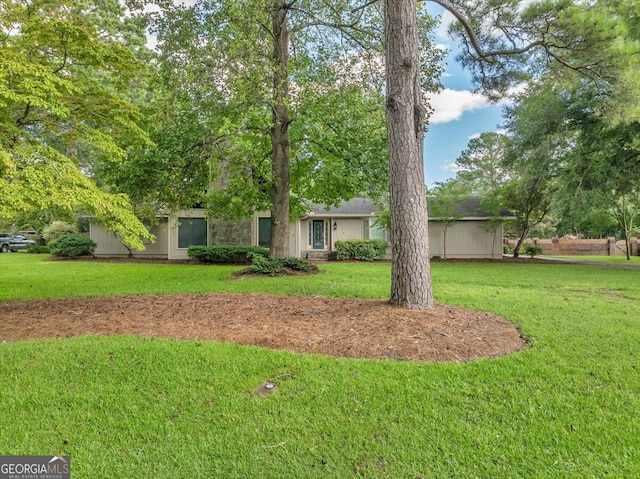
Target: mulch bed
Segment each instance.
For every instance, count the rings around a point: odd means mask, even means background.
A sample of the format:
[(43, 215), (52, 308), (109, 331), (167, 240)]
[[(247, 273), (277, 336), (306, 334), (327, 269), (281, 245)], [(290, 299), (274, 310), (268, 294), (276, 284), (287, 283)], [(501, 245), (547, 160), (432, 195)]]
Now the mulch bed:
[(0, 342), (46, 338), (66, 338), (84, 335), (129, 335), (187, 340), (209, 340), (352, 358), (415, 360), (435, 362), (462, 361), (502, 356), (523, 349), (526, 342), (516, 325), (492, 314), (440, 303), (432, 310), (415, 311), (394, 307), (384, 301), (340, 298), (277, 296), (258, 294), (181, 294), (26, 301), (8, 301), (0, 303)]

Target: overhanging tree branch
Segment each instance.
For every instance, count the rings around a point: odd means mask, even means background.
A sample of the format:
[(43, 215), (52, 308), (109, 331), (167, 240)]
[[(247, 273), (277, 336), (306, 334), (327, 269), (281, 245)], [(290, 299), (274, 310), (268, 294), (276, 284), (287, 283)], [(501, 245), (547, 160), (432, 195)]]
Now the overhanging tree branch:
[[(547, 57), (554, 60), (567, 69), (580, 73), (589, 78), (602, 78), (606, 73), (606, 69), (600, 73), (594, 70), (591, 65), (575, 65), (568, 59), (559, 54), (559, 51), (571, 52), (580, 49), (579, 45), (571, 44), (562, 45), (560, 39), (552, 33), (551, 28), (553, 16), (545, 15), (543, 19), (543, 27), (538, 29), (517, 25), (498, 23), (492, 27), (502, 33), (502, 41), (509, 44), (512, 48), (505, 48), (485, 49), (468, 15), (455, 3), (450, 0), (426, 0), (439, 5), (453, 15), (464, 31), (464, 41), (467, 45), (466, 54), (473, 59), (479, 69), (481, 78), (485, 79), (490, 76), (481, 63), (498, 64), (498, 57), (511, 57), (531, 53), (537, 49), (541, 49)], [(356, 12), (378, 2), (380, 0), (369, 0), (351, 11)], [(489, 11), (500, 13), (500, 9), (497, 7)], [(507, 72), (501, 68), (503, 74)], [(577, 43), (581, 43), (578, 39)]]
[[(536, 40), (524, 46), (498, 50), (484, 51), (474, 31), (472, 26), (465, 15), (451, 2), (447, 0), (428, 0), (441, 6), (451, 13), (459, 22), (464, 29), (474, 49), (479, 57), (486, 61), (495, 61), (492, 57), (507, 55), (516, 55), (526, 53), (539, 46), (545, 45), (543, 40)], [(513, 44), (514, 42), (512, 38), (505, 34), (505, 35)], [(504, 29), (500, 30), (504, 33)]]
[[(441, 6), (451, 13), (460, 23), (468, 36), (471, 43), (479, 57), (487, 61), (494, 61), (491, 57), (506, 55), (514, 55), (526, 53), (539, 46), (545, 45), (542, 40), (534, 41), (527, 45), (522, 47), (515, 47), (511, 49), (502, 49), (498, 50), (484, 51), (480, 44), (472, 26), (464, 13), (459, 10), (455, 4), (447, 0), (428, 0)], [(380, 1), (381, 0), (371, 0), (353, 9), (351, 13), (354, 13)], [(512, 38), (507, 34), (503, 28), (500, 28), (508, 39), (515, 44)]]

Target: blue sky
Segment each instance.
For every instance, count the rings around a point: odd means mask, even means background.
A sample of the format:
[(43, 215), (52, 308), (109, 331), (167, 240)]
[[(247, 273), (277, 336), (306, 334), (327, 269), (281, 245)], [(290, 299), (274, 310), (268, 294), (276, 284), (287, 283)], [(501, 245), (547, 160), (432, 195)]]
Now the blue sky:
[[(455, 177), (455, 161), (467, 145), (470, 138), (484, 132), (497, 131), (502, 121), (502, 106), (491, 104), (480, 95), (472, 93), (473, 86), (469, 72), (462, 69), (454, 59), (457, 46), (446, 32), (448, 23), (454, 20), (450, 14), (445, 13), (435, 39), (436, 43), (452, 50), (446, 60), (446, 70), (441, 80), (444, 86), (444, 90), (430, 99), (435, 111), (430, 120), (429, 129), (425, 137), (424, 159), (425, 175), (425, 182), (430, 187), (439, 182)], [(428, 11), (432, 14), (439, 14), (444, 10), (435, 4), (428, 3)]]

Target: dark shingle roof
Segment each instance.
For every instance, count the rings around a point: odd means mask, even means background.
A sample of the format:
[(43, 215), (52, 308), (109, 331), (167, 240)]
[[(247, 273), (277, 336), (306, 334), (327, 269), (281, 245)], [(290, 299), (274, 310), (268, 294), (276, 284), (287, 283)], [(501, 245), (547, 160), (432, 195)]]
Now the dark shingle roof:
[(367, 198), (356, 198), (342, 202), (339, 207), (332, 207), (327, 209), (325, 205), (312, 204), (309, 212), (316, 215), (349, 216), (370, 216), (371, 214), (381, 210), (379, 206), (375, 205), (371, 199)]

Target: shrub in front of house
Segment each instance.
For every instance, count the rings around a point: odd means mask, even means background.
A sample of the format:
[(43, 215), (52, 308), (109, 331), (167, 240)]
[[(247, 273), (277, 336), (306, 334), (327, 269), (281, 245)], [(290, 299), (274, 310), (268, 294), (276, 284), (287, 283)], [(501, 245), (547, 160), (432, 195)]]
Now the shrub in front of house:
[(51, 254), (58, 257), (75, 258), (93, 254), (97, 245), (93, 240), (85, 236), (70, 234), (66, 234), (54, 240), (49, 245), (49, 249)]
[(47, 246), (40, 245), (34, 244), (29, 244), (26, 249), (27, 253), (40, 254), (49, 254), (51, 249)]
[(247, 272), (258, 274), (273, 276), (279, 275), (282, 269), (282, 264), (280, 259), (276, 258), (271, 258), (260, 255), (250, 255), (250, 257), (252, 264), (246, 271)]
[(306, 272), (311, 272), (316, 268), (313, 264), (306, 260), (300, 258), (294, 257), (285, 257), (287, 258), (282, 258), (282, 262), (283, 266), (290, 269), (295, 271)]
[(205, 263), (220, 264), (246, 264), (250, 263), (249, 255), (260, 255), (264, 257), (268, 256), (269, 250), (264, 247), (244, 245), (246, 246), (230, 245), (219, 245), (215, 246), (190, 246), (187, 251), (188, 257), (197, 261)]
[(243, 271), (243, 273), (248, 273), (272, 276), (276, 276), (300, 272), (304, 273), (308, 273), (317, 271), (317, 267), (308, 261), (300, 258), (292, 257), (279, 258), (269, 257), (258, 254), (249, 254), (249, 258), (251, 259), (252, 265)]
[(532, 258), (543, 253), (543, 247), (537, 244), (532, 244), (526, 243), (523, 248), (523, 252), (528, 255)]
[(384, 259), (388, 246), (388, 242), (383, 240), (342, 240), (336, 241), (335, 245), (337, 253), (337, 260), (349, 260), (372, 261), (380, 260)]

